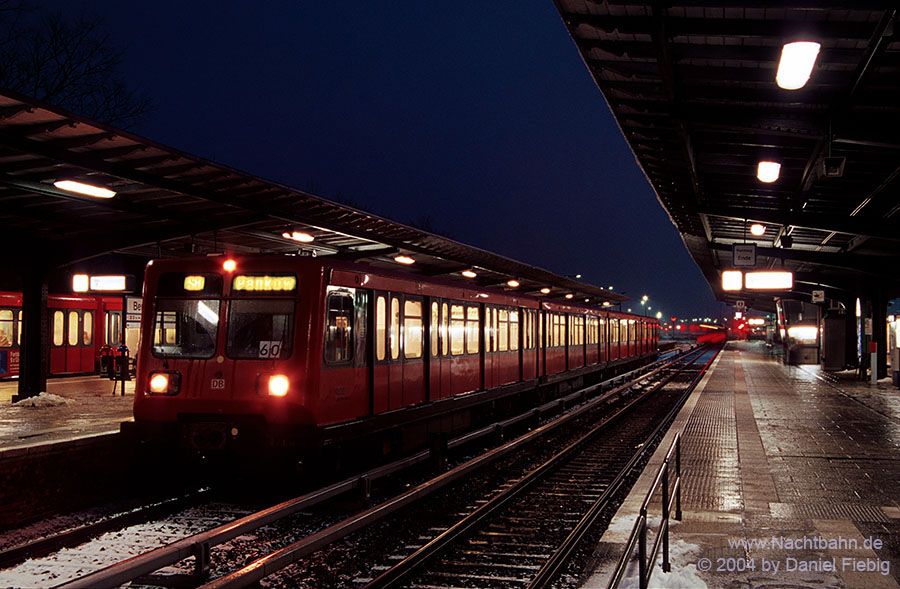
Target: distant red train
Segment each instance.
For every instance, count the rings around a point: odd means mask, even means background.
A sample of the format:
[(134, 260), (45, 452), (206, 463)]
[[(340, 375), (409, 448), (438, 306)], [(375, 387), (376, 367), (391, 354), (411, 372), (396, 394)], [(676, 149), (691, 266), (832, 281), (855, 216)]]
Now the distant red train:
[[(109, 297), (49, 295), (47, 304), (50, 334), (49, 371), (50, 375), (82, 374), (93, 373), (98, 370), (101, 346), (117, 346), (121, 338), (122, 302), (119, 298)], [(22, 294), (13, 292), (0, 292), (0, 379), (19, 375), (20, 350), (22, 334)]]
[(146, 267), (142, 324), (144, 341), (138, 357), (134, 410), (135, 426), (143, 435), (167, 435), (197, 449), (232, 448), (251, 442), (270, 446), (320, 443), (379, 434), (385, 445), (409, 442), (398, 437), (454, 430), (496, 405), (529, 396), (534, 403), (566, 389), (551, 387), (566, 377), (587, 375), (646, 362), (657, 355), (657, 323), (655, 319), (498, 290), (318, 258), (262, 255), (233, 258), (214, 257), (153, 261)]

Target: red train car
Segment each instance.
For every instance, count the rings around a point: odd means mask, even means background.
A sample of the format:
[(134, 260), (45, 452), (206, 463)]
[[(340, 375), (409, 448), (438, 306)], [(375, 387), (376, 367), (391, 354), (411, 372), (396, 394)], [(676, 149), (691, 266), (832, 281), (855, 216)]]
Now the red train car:
[[(656, 329), (656, 320), (576, 305), (564, 305), (534, 297), (319, 258), (259, 255), (235, 258), (227, 268), (222, 257), (154, 261), (146, 267), (142, 322), (143, 344), (139, 353), (134, 409), (135, 427), (145, 436), (164, 433), (200, 449), (235, 447), (249, 441), (278, 445), (297, 444), (358, 433), (398, 430), (401, 425), (425, 423), (425, 429), (444, 428), (460, 410), (560, 380), (556, 375), (590, 373), (606, 367), (644, 362), (655, 354), (651, 338)], [(642, 323), (645, 342), (621, 343), (608, 327), (614, 321)]]
[[(111, 297), (49, 295), (47, 304), (50, 335), (49, 364), (48, 371), (50, 375), (84, 374), (96, 372), (99, 364), (100, 348), (105, 345), (116, 345), (120, 341), (122, 300)], [(0, 379), (18, 376), (22, 331), (22, 294), (13, 292), (0, 292)]]

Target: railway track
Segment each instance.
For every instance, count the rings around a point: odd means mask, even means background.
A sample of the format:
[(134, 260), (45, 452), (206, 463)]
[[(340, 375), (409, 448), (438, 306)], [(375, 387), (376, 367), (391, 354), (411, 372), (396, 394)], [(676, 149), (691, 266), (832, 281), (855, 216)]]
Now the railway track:
[[(652, 393), (635, 401), (500, 493), (402, 561), (384, 572), (366, 587), (452, 587), (456, 586), (545, 587), (566, 563), (580, 538), (604, 509), (610, 506), (614, 495), (635, 471), (635, 467), (664, 432), (698, 378), (699, 371), (684, 369), (670, 380), (663, 380)], [(691, 363), (708, 364), (709, 354), (696, 354)]]
[[(271, 551), (275, 554), (290, 553), (289, 563), (375, 521), (467, 475), (493, 460), (514, 452), (546, 433), (564, 429), (553, 423), (571, 423), (580, 413), (592, 411), (592, 405), (601, 406), (621, 400), (642, 387), (637, 381), (647, 384), (659, 368), (649, 374), (637, 375), (635, 382), (603, 387), (595, 386), (596, 391), (576, 393), (531, 412), (451, 441), (450, 448), (462, 447), (482, 439), (500, 437), (525, 423), (535, 424), (535, 417), (551, 410), (550, 406), (567, 407), (580, 404), (592, 394), (599, 395), (591, 403), (570, 411), (570, 415), (556, 420), (493, 451), (495, 456), (489, 460), (479, 457), (468, 461), (477, 464), (464, 468), (459, 467), (437, 478), (412, 487), (412, 491), (381, 503), (371, 509), (330, 525), (336, 518), (318, 518), (318, 522), (300, 525), (285, 523), (283, 518), (300, 513), (308, 518), (310, 508), (331, 498), (347, 494), (368, 495), (374, 482), (382, 478), (389, 479), (400, 470), (430, 460), (426, 452), (349, 479), (259, 512), (245, 514), (235, 510), (227, 514), (229, 522), (219, 525), (220, 519), (194, 514), (197, 519), (206, 521), (207, 530), (191, 535), (190, 530), (203, 526), (183, 526), (180, 532), (169, 537), (170, 545), (142, 554), (127, 554), (130, 558), (124, 563), (106, 565), (107, 561), (83, 565), (81, 573), (88, 573), (94, 567), (101, 570), (64, 584), (71, 587), (117, 586), (136, 578), (142, 584), (169, 586), (173, 583), (163, 575), (153, 575), (153, 571), (179, 563), (175, 575), (170, 575), (175, 583), (194, 585), (206, 578), (219, 578), (211, 582), (212, 586), (226, 586), (234, 577), (238, 586), (248, 579), (241, 574), (247, 567), (229, 575), (228, 571), (248, 560), (246, 554), (234, 556), (236, 549), (249, 549), (254, 552)], [(285, 524), (266, 534), (257, 533), (261, 526), (278, 526), (277, 521)], [(274, 535), (288, 536), (274, 543), (267, 538)], [(250, 563), (250, 568), (261, 570), (258, 560)], [(45, 578), (36, 584), (45, 586), (54, 584)], [(264, 570), (278, 558), (269, 557)], [(61, 580), (72, 579), (70, 574), (57, 577)], [(158, 528), (173, 528), (163, 522)], [(303, 529), (314, 531), (304, 537)], [(298, 528), (290, 536), (290, 528)]]

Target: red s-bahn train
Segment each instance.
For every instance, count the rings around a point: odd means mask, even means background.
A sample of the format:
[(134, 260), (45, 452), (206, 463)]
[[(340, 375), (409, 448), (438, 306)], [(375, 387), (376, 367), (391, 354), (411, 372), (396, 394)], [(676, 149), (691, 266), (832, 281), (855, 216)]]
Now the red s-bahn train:
[(196, 450), (235, 449), (248, 445), (307, 447), (378, 435), (381, 448), (416, 445), (431, 433), (457, 430), (504, 403), (537, 402), (567, 390), (571, 378), (598, 378), (602, 370), (624, 369), (657, 356), (657, 320), (583, 305), (556, 302), (536, 297), (321, 258), (261, 255), (225, 260), (219, 257), (151, 261), (146, 270), (142, 319), (143, 342), (138, 356), (134, 409), (135, 427), (142, 436), (166, 436)]
[[(100, 351), (103, 346), (117, 346), (121, 340), (122, 300), (114, 297), (49, 295), (47, 304), (50, 334), (49, 362), (48, 371), (50, 375), (84, 374), (97, 372), (99, 365)], [(22, 294), (13, 292), (0, 292), (0, 378), (18, 377), (22, 334)]]

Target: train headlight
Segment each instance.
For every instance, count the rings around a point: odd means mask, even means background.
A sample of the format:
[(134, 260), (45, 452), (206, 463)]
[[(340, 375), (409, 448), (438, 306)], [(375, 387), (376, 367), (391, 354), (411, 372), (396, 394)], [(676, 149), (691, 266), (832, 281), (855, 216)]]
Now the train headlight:
[(274, 375), (269, 377), (268, 386), (268, 391), (269, 395), (279, 397), (284, 397), (287, 393), (289, 389), (289, 379), (283, 375)]
[(149, 383), (149, 392), (152, 394), (164, 394), (173, 395), (178, 393), (180, 388), (180, 374), (169, 372), (158, 372), (150, 374)]

